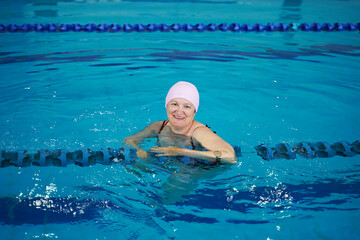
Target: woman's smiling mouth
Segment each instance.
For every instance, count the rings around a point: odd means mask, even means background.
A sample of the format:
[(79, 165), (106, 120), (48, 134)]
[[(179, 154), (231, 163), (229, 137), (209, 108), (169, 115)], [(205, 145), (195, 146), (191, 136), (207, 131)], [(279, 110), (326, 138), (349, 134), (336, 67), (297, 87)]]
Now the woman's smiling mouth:
[(182, 116), (179, 116), (173, 115), (174, 118), (178, 120), (182, 120), (186, 118)]

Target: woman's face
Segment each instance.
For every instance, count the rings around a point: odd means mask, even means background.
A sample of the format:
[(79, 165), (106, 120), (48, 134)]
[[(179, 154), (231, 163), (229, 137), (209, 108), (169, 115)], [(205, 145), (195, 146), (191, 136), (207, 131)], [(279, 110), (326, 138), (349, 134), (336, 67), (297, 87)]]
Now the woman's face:
[(185, 99), (181, 98), (175, 98), (168, 102), (166, 109), (167, 109), (167, 115), (170, 122), (174, 127), (185, 127), (189, 125), (191, 125), (195, 115), (195, 108), (191, 102)]

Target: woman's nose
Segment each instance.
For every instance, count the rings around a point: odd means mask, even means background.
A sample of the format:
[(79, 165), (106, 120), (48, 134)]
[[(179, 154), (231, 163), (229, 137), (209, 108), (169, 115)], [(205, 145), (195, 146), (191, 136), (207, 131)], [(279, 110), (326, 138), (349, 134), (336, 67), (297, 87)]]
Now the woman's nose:
[(177, 113), (183, 113), (184, 112), (184, 108), (180, 107), (177, 107), (176, 110)]

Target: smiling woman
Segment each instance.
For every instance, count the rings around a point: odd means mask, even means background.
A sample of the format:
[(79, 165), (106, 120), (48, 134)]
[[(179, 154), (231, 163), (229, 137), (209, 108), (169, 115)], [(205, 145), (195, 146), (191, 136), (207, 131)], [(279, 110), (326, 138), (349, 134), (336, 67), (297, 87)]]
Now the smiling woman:
[(180, 81), (171, 87), (166, 98), (165, 104), (168, 120), (166, 121), (157, 121), (151, 124), (144, 129), (124, 139), (124, 143), (139, 150), (137, 152), (138, 157), (143, 159), (147, 158), (150, 154), (141, 148), (139, 144), (145, 139), (154, 137), (158, 138), (158, 146), (150, 148), (150, 152), (154, 153), (158, 156), (182, 156), (197, 159), (201, 159), (209, 161), (213, 163), (222, 163), (235, 164), (237, 161), (233, 147), (222, 139), (203, 124), (194, 120), (194, 118), (199, 106), (199, 94), (196, 87), (191, 83)]

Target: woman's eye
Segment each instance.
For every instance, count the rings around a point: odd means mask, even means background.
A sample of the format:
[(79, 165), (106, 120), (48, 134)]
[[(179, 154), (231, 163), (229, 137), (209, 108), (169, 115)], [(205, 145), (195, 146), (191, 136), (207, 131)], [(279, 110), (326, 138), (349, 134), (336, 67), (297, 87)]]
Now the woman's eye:
[(191, 106), (187, 105), (188, 106), (184, 106), (186, 107), (184, 108), (191, 109)]

